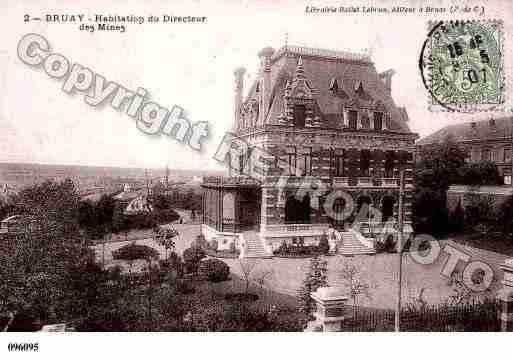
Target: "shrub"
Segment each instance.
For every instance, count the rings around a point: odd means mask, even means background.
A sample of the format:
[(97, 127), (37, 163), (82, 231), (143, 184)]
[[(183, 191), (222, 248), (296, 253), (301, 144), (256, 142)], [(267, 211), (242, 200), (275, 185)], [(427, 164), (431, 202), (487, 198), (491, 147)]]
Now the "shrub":
[(225, 281), (229, 279), (230, 270), (228, 265), (224, 262), (218, 259), (212, 258), (213, 259), (208, 259), (201, 262), (200, 267), (200, 271), (206, 276), (208, 281), (213, 282), (220, 282)]
[(117, 260), (123, 260), (130, 261), (144, 259), (148, 260), (158, 258), (159, 252), (153, 248), (145, 245), (140, 245), (133, 243), (120, 248), (112, 252), (113, 258)]
[(327, 236), (325, 233), (321, 238), (318, 245), (318, 249), (320, 253), (324, 254), (328, 254), (330, 248)]

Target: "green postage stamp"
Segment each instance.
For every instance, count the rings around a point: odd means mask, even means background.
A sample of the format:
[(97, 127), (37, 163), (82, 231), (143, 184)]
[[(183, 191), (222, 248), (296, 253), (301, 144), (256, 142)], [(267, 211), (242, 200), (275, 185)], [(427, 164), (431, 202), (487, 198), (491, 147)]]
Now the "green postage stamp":
[(503, 52), (503, 23), (499, 20), (469, 20), (467, 21), (441, 21), (429, 23), (428, 35), (423, 45), (419, 62), (422, 80), (429, 94), (429, 110), (434, 111), (449, 111), (471, 113), (485, 111), (500, 110), (505, 100), (505, 86)]

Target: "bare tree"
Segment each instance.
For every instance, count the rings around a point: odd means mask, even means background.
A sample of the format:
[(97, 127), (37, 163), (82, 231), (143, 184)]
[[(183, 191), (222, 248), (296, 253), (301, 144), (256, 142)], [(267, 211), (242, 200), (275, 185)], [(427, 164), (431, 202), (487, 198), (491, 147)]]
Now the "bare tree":
[(353, 302), (353, 307), (355, 318), (356, 316), (357, 303), (360, 297), (364, 296), (370, 299), (371, 297), (370, 291), (371, 287), (362, 277), (360, 268), (350, 260), (350, 261), (345, 262), (341, 271), (340, 276), (346, 287), (349, 291), (349, 295)]
[(267, 268), (264, 268), (260, 269), (256, 272), (253, 275), (254, 280), (260, 287), (262, 294), (264, 293), (263, 288), (264, 290), (264, 285), (274, 277), (274, 270)]
[(258, 264), (258, 262), (256, 259), (246, 258), (242, 258), (238, 260), (241, 271), (242, 279), (244, 281), (245, 287), (244, 293), (247, 295), (249, 291), (249, 287), (251, 283), (253, 269), (254, 270)]

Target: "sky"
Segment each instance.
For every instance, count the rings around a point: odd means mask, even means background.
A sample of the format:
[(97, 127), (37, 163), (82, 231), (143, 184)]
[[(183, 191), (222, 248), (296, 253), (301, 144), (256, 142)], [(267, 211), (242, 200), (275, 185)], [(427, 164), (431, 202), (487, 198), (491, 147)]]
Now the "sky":
[[(92, 0), (44, 1), (21, 1), (7, 0), (0, 3), (0, 27), (2, 31), (0, 46), (0, 115), (0, 162), (29, 162), (59, 164), (190, 169), (220, 169), (212, 157), (224, 133), (230, 129), (233, 121), (233, 70), (240, 65), (249, 69), (245, 79), (247, 90), (258, 69), (257, 52), (267, 46), (278, 48), (284, 45), (287, 33), (289, 44), (338, 50), (365, 51), (370, 53), (378, 72), (390, 69), (397, 71), (392, 80), (392, 95), (397, 105), (407, 107), (411, 129), (422, 137), (450, 124), (479, 119), (504, 116), (504, 112), (476, 114), (433, 113), (428, 110), (426, 93), (417, 67), (422, 44), (426, 38), (427, 20), (449, 19), (451, 15), (401, 14), (394, 15), (306, 14), (305, 6), (421, 6), (427, 3), (418, 1), (284, 1), (140, 1), (122, 0), (102, 1)], [(27, 66), (17, 56), (17, 43), (27, 33), (41, 34), (49, 41), (52, 52), (60, 53), (73, 63), (78, 63), (134, 92), (139, 86), (147, 90), (152, 101), (169, 108), (177, 104), (186, 110), (192, 122), (209, 121), (212, 136), (205, 140), (203, 151), (198, 152), (168, 136), (150, 136), (141, 132), (131, 117), (108, 106), (96, 108), (84, 103), (84, 93), (67, 94), (61, 90), (63, 81), (49, 77), (43, 69)], [(147, 16), (152, 15), (207, 16), (205, 24), (157, 24), (129, 25), (125, 33), (80, 31), (77, 23), (23, 22), (25, 14), (45, 18), (46, 14), (127, 15)], [(513, 26), (513, 1), (466, 2), (470, 6), (486, 4), (484, 18), (504, 20), (506, 85), (508, 93), (512, 92)], [(430, 1), (429, 7), (448, 7), (459, 3), (448, 1)], [(507, 95), (506, 108), (511, 115), (512, 102)]]

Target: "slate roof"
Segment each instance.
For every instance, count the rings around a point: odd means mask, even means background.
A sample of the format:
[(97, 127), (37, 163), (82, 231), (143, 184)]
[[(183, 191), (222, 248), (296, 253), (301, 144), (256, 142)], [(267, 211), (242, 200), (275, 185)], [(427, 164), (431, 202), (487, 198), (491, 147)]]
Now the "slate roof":
[[(366, 55), (303, 47), (288, 46), (280, 49), (273, 55), (271, 62), (271, 89), (270, 107), (266, 112), (266, 123), (278, 124), (278, 117), (283, 111), (283, 95), (287, 81), (293, 79), (299, 58), (303, 59), (304, 73), (309, 85), (315, 92), (314, 98), (317, 102), (321, 117), (321, 127), (336, 128), (341, 128), (341, 105), (350, 98), (354, 101), (366, 102), (370, 100), (381, 102), (391, 116), (391, 129), (401, 132), (412, 133), (407, 123), (409, 119), (405, 109), (396, 105), (370, 58)], [(250, 88), (245, 101), (258, 98), (256, 81)], [(330, 88), (336, 80), (337, 88), (336, 92)], [(358, 90), (358, 85), (361, 81), (362, 88)]]
[(513, 117), (503, 117), (472, 122), (475, 124), (473, 126), (471, 121), (447, 126), (439, 130), (434, 133), (423, 138), (418, 141), (416, 145), (424, 145), (436, 143), (443, 141), (448, 137), (450, 137), (457, 142), (473, 140), (487, 140), (507, 137), (511, 137), (513, 132), (513, 127), (512, 125)]

